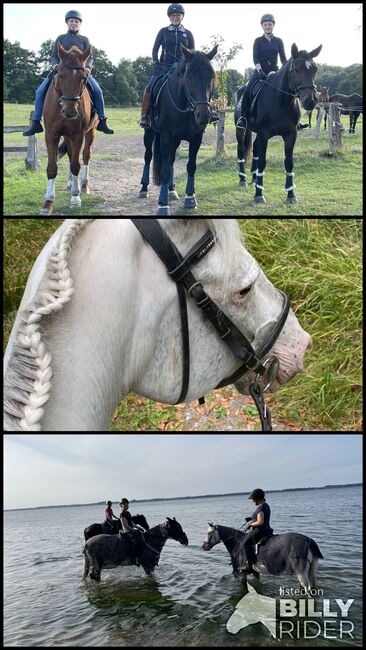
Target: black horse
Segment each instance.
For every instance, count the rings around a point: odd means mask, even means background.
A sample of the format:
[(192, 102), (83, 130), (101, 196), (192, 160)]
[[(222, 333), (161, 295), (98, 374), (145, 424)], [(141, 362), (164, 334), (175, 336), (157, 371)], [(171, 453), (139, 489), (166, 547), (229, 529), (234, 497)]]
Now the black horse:
[[(297, 533), (286, 533), (278, 535), (273, 535), (263, 539), (258, 546), (256, 561), (253, 565), (253, 572), (255, 576), (270, 574), (275, 575), (283, 573), (296, 574), (301, 586), (305, 589), (309, 598), (316, 587), (316, 573), (318, 560), (323, 558), (318, 546), (313, 539)], [(207, 535), (202, 547), (204, 551), (208, 551), (222, 541), (231, 556), (233, 572), (236, 577), (243, 577), (246, 581), (246, 573), (241, 570), (246, 558), (243, 551), (243, 541), (246, 533), (232, 528), (210, 524)]]
[[(84, 535), (85, 541), (97, 535), (104, 534), (118, 534), (122, 527), (121, 520), (113, 520), (113, 528), (106, 524), (105, 523), (101, 524), (96, 523), (89, 526), (84, 530)], [(142, 526), (145, 530), (149, 530), (149, 526), (147, 521), (144, 515), (134, 515), (131, 520), (136, 524)]]
[[(234, 116), (236, 127), (237, 148), (239, 168), (240, 184), (246, 186), (245, 164), (251, 142), (251, 136), (248, 130), (256, 132), (257, 136), (253, 144), (253, 157), (251, 171), (256, 188), (255, 199), (256, 203), (266, 203), (263, 193), (264, 185), (263, 181), (268, 140), (274, 136), (279, 135), (283, 137), (285, 149), (286, 190), (288, 194), (287, 202), (296, 204), (297, 200), (294, 192), (295, 186), (293, 180), (293, 152), (297, 136), (297, 127), (300, 117), (300, 100), (305, 110), (312, 110), (318, 101), (314, 82), (317, 68), (313, 60), (321, 51), (322, 45), (310, 52), (298, 50), (297, 45), (293, 44), (291, 50), (291, 57), (278, 72), (270, 74), (268, 78), (257, 83), (260, 88), (259, 95), (254, 103), (254, 97), (250, 97), (251, 108), (247, 123), (241, 112), (242, 104), (240, 100), (244, 91), (242, 87), (236, 95), (239, 100), (236, 105)], [(253, 83), (249, 82), (252, 88)]]
[(154, 144), (154, 183), (160, 186), (158, 215), (170, 215), (169, 198), (174, 200), (179, 198), (174, 189), (174, 164), (176, 152), (181, 140), (187, 140), (189, 144), (189, 160), (187, 166), (188, 179), (186, 187), (185, 208), (193, 208), (197, 207), (194, 179), (196, 168), (196, 157), (202, 141), (203, 134), (210, 117), (210, 100), (215, 74), (211, 61), (217, 53), (218, 45), (207, 54), (182, 47), (183, 56), (174, 72), (165, 79), (153, 103), (151, 122), (151, 128), (145, 129), (144, 141), (145, 149), (145, 163), (141, 183), (140, 199), (148, 196), (150, 166)]
[(336, 94), (332, 95), (328, 98), (330, 102), (337, 102), (341, 104), (341, 114), (345, 115), (349, 115), (349, 133), (355, 133), (355, 129), (358, 117), (359, 117), (360, 113), (363, 113), (363, 97), (357, 93), (350, 94), (352, 95)]
[(142, 566), (146, 574), (151, 574), (158, 564), (161, 553), (168, 538), (174, 539), (183, 545), (188, 546), (188, 537), (177, 520), (167, 517), (167, 521), (150, 529), (143, 535), (137, 533), (135, 548), (131, 549), (131, 543), (127, 536), (103, 535), (96, 536), (86, 542), (83, 552), (84, 556), (84, 579), (90, 574), (90, 578), (100, 582), (102, 568), (113, 568), (121, 565), (126, 566), (138, 564)]

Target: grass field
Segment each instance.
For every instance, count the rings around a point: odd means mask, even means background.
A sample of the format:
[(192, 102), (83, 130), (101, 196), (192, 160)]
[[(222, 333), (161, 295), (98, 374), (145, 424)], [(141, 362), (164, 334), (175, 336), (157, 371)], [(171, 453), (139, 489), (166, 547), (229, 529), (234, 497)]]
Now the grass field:
[[(222, 164), (216, 165), (214, 144), (205, 144), (199, 151), (196, 178), (196, 190), (198, 207), (193, 215), (268, 216), (361, 216), (363, 211), (362, 198), (362, 115), (358, 121), (356, 134), (347, 134), (348, 116), (342, 116), (343, 131), (343, 148), (336, 154), (330, 154), (327, 133), (322, 129), (318, 140), (313, 137), (314, 129), (300, 132), (294, 152), (294, 164), (296, 191), (299, 203), (290, 207), (286, 203), (283, 142), (281, 138), (275, 137), (268, 143), (267, 164), (264, 180), (266, 205), (254, 204), (254, 187), (239, 188), (235, 144), (227, 144)], [(41, 173), (26, 171), (23, 154), (6, 156), (4, 168), (4, 215), (37, 215), (46, 186), (46, 176), (47, 156), (40, 155)], [(106, 166), (115, 161), (118, 153), (128, 154), (132, 139), (136, 136), (134, 150), (130, 155), (143, 159), (142, 132), (137, 123), (139, 112), (138, 108), (108, 109), (109, 122), (113, 127), (120, 144), (116, 144), (116, 149), (112, 154), (110, 147), (113, 141), (109, 137), (105, 140), (110, 149), (104, 153), (93, 153), (93, 160), (103, 160)], [(69, 208), (69, 195), (66, 191), (68, 172), (66, 161), (61, 162), (57, 182), (58, 200), (58, 213), (66, 216), (102, 216), (95, 206), (108, 196), (89, 196), (82, 206), (82, 215), (79, 210)], [(27, 124), (32, 105), (16, 105), (4, 104), (4, 124)], [(25, 139), (20, 133), (4, 134), (4, 145), (23, 145)], [(121, 201), (125, 200), (123, 183), (116, 171), (111, 171), (111, 183), (116, 187), (121, 186)], [(176, 179), (178, 193), (184, 196), (186, 175), (181, 172)], [(230, 115), (226, 128), (227, 138), (232, 141), (234, 125)], [(175, 207), (175, 214), (185, 216), (192, 212)], [(178, 152), (178, 157), (185, 159), (188, 155), (187, 149), (183, 147)], [(214, 134), (209, 131), (211, 143)], [(136, 177), (136, 189), (140, 181)]]

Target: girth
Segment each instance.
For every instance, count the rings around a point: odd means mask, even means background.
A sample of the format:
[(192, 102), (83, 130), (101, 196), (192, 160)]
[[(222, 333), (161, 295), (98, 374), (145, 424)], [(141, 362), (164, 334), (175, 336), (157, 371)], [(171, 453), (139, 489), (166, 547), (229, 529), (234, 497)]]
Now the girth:
[(186, 291), (214, 327), (225, 344), (230, 348), (234, 355), (242, 361), (241, 367), (232, 375), (220, 383), (216, 388), (221, 388), (237, 381), (251, 370), (258, 376), (249, 389), (260, 413), (263, 430), (271, 430), (270, 414), (264, 403), (263, 392), (259, 384), (259, 377), (265, 374), (268, 364), (272, 362), (270, 370), (271, 379), (270, 384), (276, 378), (273, 374), (277, 374), (279, 367), (278, 359), (274, 357), (262, 362), (276, 342), (286, 322), (290, 308), (290, 299), (281, 291), (284, 301), (284, 305), (279, 321), (261, 348), (256, 352), (248, 340), (244, 335), (209, 296), (204, 289), (201, 283), (197, 281), (191, 270), (192, 266), (200, 262), (214, 247), (216, 240), (212, 232), (208, 231), (193, 247), (184, 258), (175, 245), (156, 219), (131, 219), (144, 238), (166, 266), (170, 278), (176, 283), (180, 308), (183, 351), (183, 379), (181, 392), (177, 404), (184, 402), (188, 392), (190, 372), (190, 350), (188, 313)]

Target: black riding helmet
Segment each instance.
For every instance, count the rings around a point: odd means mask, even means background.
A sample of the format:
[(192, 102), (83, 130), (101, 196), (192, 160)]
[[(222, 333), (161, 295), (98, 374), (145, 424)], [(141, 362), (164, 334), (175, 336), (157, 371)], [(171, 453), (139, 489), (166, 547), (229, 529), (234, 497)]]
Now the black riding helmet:
[(250, 495), (248, 498), (250, 500), (260, 500), (265, 499), (265, 492), (261, 489), (255, 489)]
[(178, 3), (173, 3), (168, 7), (167, 14), (169, 16), (174, 13), (179, 13), (183, 15), (184, 16), (185, 15), (185, 11), (182, 5)]
[(263, 22), (270, 21), (272, 21), (274, 25), (275, 24), (275, 20), (273, 15), (271, 14), (264, 14), (261, 19), (260, 23), (263, 24)]
[(105, 503), (109, 506), (112, 506), (112, 502), (110, 500)]
[(65, 22), (67, 23), (68, 20), (72, 18), (75, 18), (82, 22), (82, 18), (81, 13), (75, 10), (71, 10), (67, 12), (65, 16)]

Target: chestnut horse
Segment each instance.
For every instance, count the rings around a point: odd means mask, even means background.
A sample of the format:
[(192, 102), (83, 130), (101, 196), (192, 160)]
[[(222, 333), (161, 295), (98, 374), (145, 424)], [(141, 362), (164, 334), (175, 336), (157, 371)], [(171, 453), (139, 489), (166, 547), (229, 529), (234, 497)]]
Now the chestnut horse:
[[(70, 178), (68, 186), (71, 190), (70, 208), (81, 207), (79, 178), (80, 166), (80, 154), (85, 134), (85, 142), (83, 152), (82, 190), (89, 194), (88, 172), (91, 155), (91, 147), (94, 141), (99, 118), (96, 113), (91, 119), (91, 102), (89, 93), (86, 88), (87, 75), (85, 71), (85, 64), (91, 53), (91, 45), (83, 52), (74, 45), (70, 50), (65, 50), (59, 42), (58, 49), (60, 61), (57, 72), (47, 92), (43, 112), (45, 128), (45, 137), (48, 155), (47, 177), (48, 181), (44, 204), (40, 212), (41, 216), (52, 214), (55, 191), (54, 187), (58, 169), (57, 164), (58, 157), (67, 152), (70, 160)], [(64, 142), (59, 148), (59, 141), (63, 135)]]

